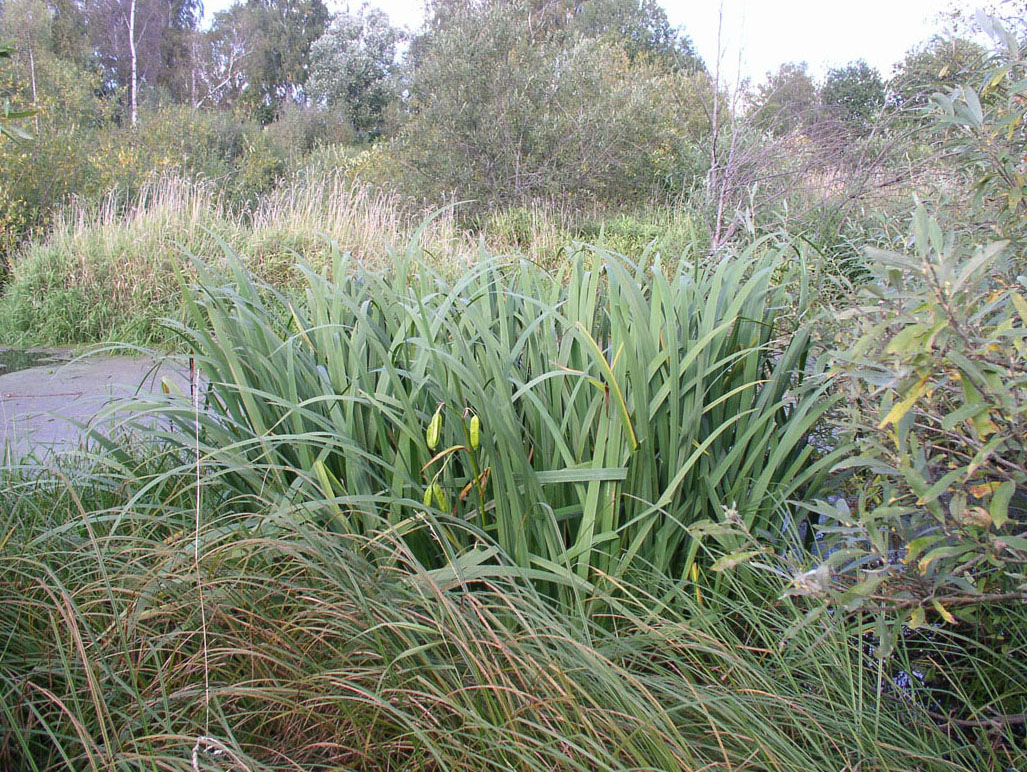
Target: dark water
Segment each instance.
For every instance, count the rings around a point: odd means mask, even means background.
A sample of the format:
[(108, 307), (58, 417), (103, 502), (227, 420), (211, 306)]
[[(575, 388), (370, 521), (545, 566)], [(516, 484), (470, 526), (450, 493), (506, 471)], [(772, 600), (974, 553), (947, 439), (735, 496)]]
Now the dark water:
[(0, 348), (0, 375), (6, 374), (33, 367), (61, 361), (59, 357), (50, 352), (29, 351)]

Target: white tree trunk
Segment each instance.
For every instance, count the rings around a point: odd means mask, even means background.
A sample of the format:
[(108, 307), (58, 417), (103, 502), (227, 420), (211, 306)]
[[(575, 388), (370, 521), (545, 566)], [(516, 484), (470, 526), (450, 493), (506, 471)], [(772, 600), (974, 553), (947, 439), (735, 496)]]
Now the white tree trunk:
[(33, 49), (30, 45), (28, 49), (30, 68), (30, 74), (33, 106), (35, 106), (37, 102), (37, 92)]
[[(32, 101), (33, 107), (37, 107), (37, 93), (35, 69), (33, 48), (30, 46), (28, 50), (29, 58), (32, 95)], [(36, 131), (38, 132), (39, 123), (38, 112), (33, 118), (33, 123)]]
[(136, 0), (130, 0), (128, 25), (131, 66), (130, 93), (130, 125), (134, 127), (137, 123), (137, 57), (135, 33), (135, 22)]

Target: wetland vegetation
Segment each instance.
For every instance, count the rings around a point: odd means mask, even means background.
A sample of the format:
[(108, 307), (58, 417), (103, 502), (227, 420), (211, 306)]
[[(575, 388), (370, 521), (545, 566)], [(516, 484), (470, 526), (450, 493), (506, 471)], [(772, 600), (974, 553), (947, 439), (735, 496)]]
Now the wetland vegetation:
[[(136, 396), (108, 409), (139, 416), (129, 435), (89, 435), (79, 451), (0, 466), (0, 768), (19, 770), (685, 770), (1006, 772), (1027, 766), (1027, 170), (1027, 44), (1021, 3), (960, 26), (954, 39), (926, 41), (885, 77), (859, 62), (816, 80), (793, 64), (744, 93), (729, 92), (655, 3), (432, 0), (425, 27), (409, 40), (375, 10), (330, 14), (318, 0), (235, 4), (200, 30), (194, 3), (6, 0), (2, 28), (15, 41), (1, 72), (13, 108), (4, 116), (0, 344), (138, 346), (196, 360), (200, 382)], [(129, 52), (104, 21), (128, 6), (152, 21)]]

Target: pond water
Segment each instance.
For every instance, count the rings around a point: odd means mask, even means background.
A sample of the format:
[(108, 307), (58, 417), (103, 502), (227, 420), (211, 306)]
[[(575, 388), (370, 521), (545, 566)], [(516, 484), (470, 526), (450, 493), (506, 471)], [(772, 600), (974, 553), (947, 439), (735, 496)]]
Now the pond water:
[(0, 465), (30, 457), (41, 458), (48, 452), (61, 452), (78, 448), (85, 439), (83, 425), (91, 424), (101, 432), (107, 432), (129, 418), (129, 413), (108, 414), (102, 426), (93, 421), (98, 412), (114, 400), (139, 394), (161, 394), (162, 377), (167, 377), (181, 393), (189, 393), (188, 367), (181, 361), (156, 362), (153, 358), (100, 355), (76, 358), (72, 349), (23, 351), (0, 348)]
[(18, 371), (61, 361), (60, 357), (51, 352), (39, 351), (29, 351), (10, 348), (0, 348), (0, 375), (12, 373)]

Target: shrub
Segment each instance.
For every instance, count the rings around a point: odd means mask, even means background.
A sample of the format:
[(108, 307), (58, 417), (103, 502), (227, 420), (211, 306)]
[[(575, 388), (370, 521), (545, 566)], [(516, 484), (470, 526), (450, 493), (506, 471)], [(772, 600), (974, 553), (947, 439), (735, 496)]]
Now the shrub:
[(1027, 138), (1027, 58), (1024, 41), (1016, 37), (996, 20), (981, 17), (993, 39), (996, 47), (991, 56), (978, 61), (973, 74), (977, 81), (932, 96), (936, 112), (938, 129), (963, 166), (975, 175), (977, 211), (990, 213), (994, 232), (1005, 238), (1024, 239), (1024, 218), (1027, 213), (1027, 170), (1024, 165), (1023, 148)]
[[(410, 116), (393, 143), (396, 155), (418, 175), (412, 180), (418, 192), (436, 201), (440, 194), (472, 199), (484, 208), (542, 198), (570, 199), (581, 203), (646, 200), (654, 193), (677, 193), (692, 186), (684, 177), (696, 169), (689, 148), (710, 130), (708, 114), (701, 106), (713, 102), (710, 78), (698, 67), (673, 67), (665, 57), (636, 50), (605, 14), (598, 17), (612, 29), (577, 31), (587, 14), (552, 15), (518, 0), (485, 4), (480, 11), (441, 6), (434, 27), (415, 42), (410, 79)], [(657, 14), (655, 4), (620, 4), (620, 8)]]
[(876, 280), (870, 287), (873, 304), (844, 315), (859, 320), (863, 335), (845, 357), (850, 364), (847, 394), (864, 450), (859, 462), (870, 471), (872, 483), (862, 492), (859, 510), (851, 515), (845, 507), (828, 512), (845, 530), (845, 540), (860, 550), (849, 558), (871, 568), (849, 592), (902, 608), (913, 625), (921, 625), (928, 610), (948, 621), (978, 618), (974, 608), (1011, 592), (1016, 597), (1027, 580), (1027, 540), (1021, 532), (1027, 519), (1023, 487), (1027, 480), (1027, 408), (1027, 350), (1021, 345), (1027, 310), (1016, 268), (1008, 262), (1003, 242), (967, 250), (946, 237), (922, 207), (915, 216), (914, 256), (875, 250), (871, 266)]
[[(919, 205), (914, 216), (909, 252), (868, 248), (866, 268), (872, 279), (864, 288), (864, 302), (832, 315), (856, 329), (838, 352), (837, 376), (848, 410), (838, 429), (852, 434), (862, 452), (837, 467), (863, 469), (852, 505), (846, 499), (815, 507), (831, 548), (811, 589), (849, 608), (867, 607), (894, 612), (911, 627), (923, 625), (929, 613), (948, 623), (991, 624), (995, 603), (1027, 600), (1027, 497), (1023, 488), (1027, 481), (1027, 351), (1023, 343), (1027, 314), (1021, 245), (1004, 241), (975, 245), (955, 232), (945, 233), (940, 222)], [(947, 96), (937, 95), (943, 129), (955, 127), (968, 162), (1004, 164), (1008, 151), (981, 127), (1009, 111), (1016, 98), (995, 100), (986, 117), (979, 94), (960, 86)], [(1000, 203), (1000, 215), (1019, 207), (1016, 179), (984, 165), (979, 187), (990, 192), (980, 203)], [(984, 83), (997, 85), (1018, 72), (1012, 64), (990, 72)], [(1017, 46), (1006, 37), (1005, 56), (1019, 56)]]

